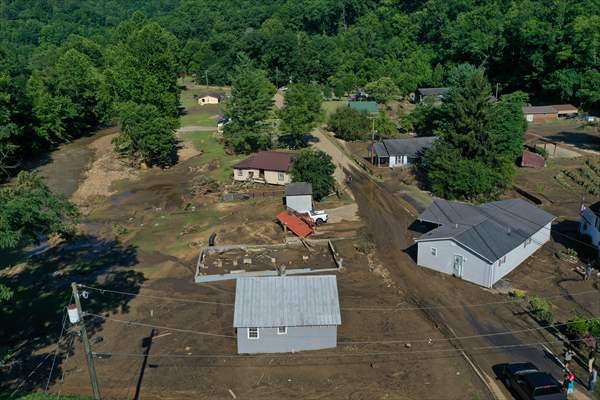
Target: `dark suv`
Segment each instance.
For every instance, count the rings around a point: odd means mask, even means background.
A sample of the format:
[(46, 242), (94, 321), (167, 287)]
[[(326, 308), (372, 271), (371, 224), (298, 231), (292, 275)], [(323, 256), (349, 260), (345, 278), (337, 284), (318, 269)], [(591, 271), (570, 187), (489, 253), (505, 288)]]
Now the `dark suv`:
[(561, 385), (553, 376), (545, 372), (539, 371), (534, 364), (528, 362), (526, 363), (511, 363), (504, 366), (502, 373), (503, 378), (506, 385), (518, 399), (525, 400), (567, 400)]

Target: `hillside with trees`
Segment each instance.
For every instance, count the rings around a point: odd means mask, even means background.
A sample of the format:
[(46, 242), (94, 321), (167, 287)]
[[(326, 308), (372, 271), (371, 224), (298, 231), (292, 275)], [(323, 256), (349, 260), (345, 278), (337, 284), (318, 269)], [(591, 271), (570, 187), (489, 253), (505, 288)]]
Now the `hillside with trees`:
[[(369, 87), (382, 102), (396, 95), (406, 96), (420, 86), (448, 85), (449, 71), (456, 65), (466, 63), (483, 68), (491, 85), (506, 94), (519, 90), (528, 93), (532, 101), (572, 102), (587, 110), (600, 108), (600, 5), (597, 0), (556, 1), (551, 5), (540, 0), (475, 2), (470, 0), (389, 2), (372, 0), (318, 1), (224, 1), (168, 0), (159, 2), (110, 0), (63, 2), (36, 0), (26, 2), (6, 1), (0, 9), (0, 161), (5, 169), (34, 152), (77, 137), (98, 127), (119, 121), (121, 104), (131, 100), (155, 106), (167, 114), (173, 113), (177, 102), (174, 74), (191, 74), (212, 84), (231, 84), (237, 78), (241, 53), (274, 85), (315, 82), (338, 95), (350, 92), (357, 86)], [(232, 146), (246, 151), (267, 146), (260, 127), (253, 127), (247, 140), (228, 139)], [(165, 133), (161, 141), (168, 142), (169, 132)]]

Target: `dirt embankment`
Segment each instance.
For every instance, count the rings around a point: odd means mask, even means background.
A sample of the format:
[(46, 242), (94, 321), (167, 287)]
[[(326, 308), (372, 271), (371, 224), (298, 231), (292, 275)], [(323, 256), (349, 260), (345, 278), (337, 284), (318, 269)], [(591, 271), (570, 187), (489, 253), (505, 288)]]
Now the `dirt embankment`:
[(111, 188), (113, 182), (126, 179), (133, 181), (138, 179), (139, 172), (125, 164), (113, 150), (112, 140), (118, 134), (116, 133), (101, 137), (92, 142), (90, 145), (94, 152), (94, 160), (92, 164), (78, 188), (72, 196), (74, 202), (78, 204), (82, 204), (90, 198), (96, 196), (109, 196), (117, 192)]

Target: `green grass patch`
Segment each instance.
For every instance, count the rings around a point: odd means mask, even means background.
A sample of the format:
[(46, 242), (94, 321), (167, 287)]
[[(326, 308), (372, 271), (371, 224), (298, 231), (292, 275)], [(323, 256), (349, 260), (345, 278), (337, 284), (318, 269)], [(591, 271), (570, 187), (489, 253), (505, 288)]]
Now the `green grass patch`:
[(180, 122), (182, 127), (189, 126), (217, 126), (217, 118), (214, 116), (217, 114), (213, 113), (200, 111), (196, 111), (184, 115), (180, 118)]
[(324, 110), (326, 119), (336, 110), (341, 107), (346, 106), (347, 106), (348, 102), (346, 101), (325, 101), (323, 102), (322, 103), (322, 109)]
[(204, 165), (212, 163), (216, 165), (216, 169), (209, 169), (206, 174), (221, 183), (231, 182), (233, 165), (245, 157), (241, 156), (230, 155), (226, 153), (222, 143), (217, 140), (212, 132), (187, 132), (180, 135), (184, 140), (191, 140), (197, 150), (203, 152), (200, 156), (193, 159), (193, 164), (198, 165)]

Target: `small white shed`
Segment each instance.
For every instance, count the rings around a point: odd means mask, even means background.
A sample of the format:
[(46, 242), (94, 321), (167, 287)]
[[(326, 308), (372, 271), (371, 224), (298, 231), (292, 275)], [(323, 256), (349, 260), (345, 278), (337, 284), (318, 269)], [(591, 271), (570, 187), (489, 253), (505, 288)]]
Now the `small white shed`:
[(294, 182), (286, 185), (285, 198), (285, 203), (287, 208), (294, 210), (299, 213), (304, 213), (313, 210), (312, 191), (312, 184), (305, 182)]

